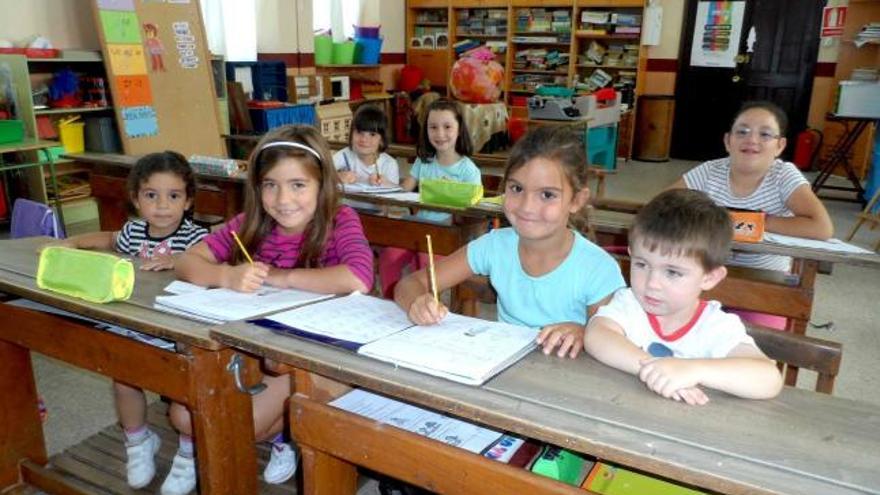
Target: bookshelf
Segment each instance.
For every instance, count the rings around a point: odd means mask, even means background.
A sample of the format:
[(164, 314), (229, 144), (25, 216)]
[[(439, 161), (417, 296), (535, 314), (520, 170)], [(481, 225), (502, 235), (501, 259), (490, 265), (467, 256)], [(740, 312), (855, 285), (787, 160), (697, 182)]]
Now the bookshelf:
[[(442, 30), (449, 35), (449, 46), (446, 50), (407, 46), (407, 63), (422, 68), (434, 86), (443, 91), (453, 64), (457, 58), (454, 44), (469, 40), (473, 43), (469, 48), (481, 45), (506, 43), (506, 54), (495, 58), (505, 67), (504, 100), (511, 108), (511, 115), (526, 114), (526, 101), (540, 84), (552, 84), (578, 88), (581, 94), (589, 93), (597, 83), (615, 87), (623, 93), (623, 102), (628, 104), (629, 112), (623, 115), (620, 123), (621, 149), (627, 157), (631, 142), (636, 97), (643, 93), (647, 62), (647, 50), (640, 44), (641, 22), (646, 0), (407, 0), (407, 35), (410, 40), (418, 33)], [(603, 13), (607, 19), (604, 23), (582, 22), (583, 13), (600, 17)], [(506, 32), (497, 20), (503, 11), (507, 12)]]
[[(506, 71), (507, 65), (506, 61), (509, 44), (509, 10), (506, 2), (473, 2), (456, 1), (452, 3), (450, 28), (452, 35), (452, 41), (450, 51), (450, 71), (455, 61), (469, 51), (483, 47), (490, 49), (495, 55), (495, 59)], [(502, 87), (502, 99), (506, 93), (506, 82)]]
[(510, 91), (508, 105), (515, 107), (525, 107), (527, 98), (533, 94), (537, 86), (549, 84), (569, 86), (571, 78), (571, 53), (573, 22), (573, 10), (572, 3), (511, 1), (510, 20), (511, 32), (508, 58), (507, 85)]
[(407, 23), (406, 27), (407, 45), (407, 64), (423, 69), (426, 79), (431, 80), (431, 85), (436, 88), (446, 88), (449, 74), (451, 68), (449, 42), (450, 29), (449, 22), (449, 5), (447, 1), (423, 0), (407, 0)]

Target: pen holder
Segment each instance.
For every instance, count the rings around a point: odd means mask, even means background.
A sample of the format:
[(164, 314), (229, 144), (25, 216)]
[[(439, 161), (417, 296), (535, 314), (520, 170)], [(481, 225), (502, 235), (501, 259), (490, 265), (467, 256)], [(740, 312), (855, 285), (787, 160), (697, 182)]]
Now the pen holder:
[(129, 299), (134, 285), (134, 269), (132, 263), (111, 254), (53, 246), (46, 248), (41, 252), (37, 274), (37, 283), (38, 287), (93, 302), (101, 303)]
[(420, 202), (427, 204), (459, 208), (465, 208), (473, 205), (480, 201), (483, 195), (483, 188), (481, 184), (464, 183), (441, 179), (428, 179), (419, 182)]
[(739, 242), (745, 242), (756, 243), (761, 241), (763, 237), (765, 222), (765, 213), (760, 211), (740, 210), (730, 210), (729, 212), (734, 228), (734, 235), (733, 240)]

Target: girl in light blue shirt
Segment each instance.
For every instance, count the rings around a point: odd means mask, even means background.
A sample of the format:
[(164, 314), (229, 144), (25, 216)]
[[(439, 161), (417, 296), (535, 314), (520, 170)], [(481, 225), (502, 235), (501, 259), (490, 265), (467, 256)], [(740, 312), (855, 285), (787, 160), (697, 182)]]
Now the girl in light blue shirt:
[[(580, 234), (588, 229), (586, 209), (589, 197), (586, 153), (580, 137), (571, 130), (547, 125), (529, 133), (518, 142), (511, 152), (504, 178), (504, 213), (512, 227), (494, 230), (472, 242), (436, 264), (438, 290), (449, 288), (474, 275), (487, 275), (498, 296), (498, 318), (503, 321), (542, 329), (537, 339), (546, 354), (556, 351), (557, 355), (575, 357), (583, 349), (584, 324), (595, 310), (609, 301), (614, 291), (625, 285), (617, 262), (609, 255)], [(433, 324), (443, 319), (449, 310), (432, 298), (427, 273), (423, 269), (401, 280), (395, 291), (395, 300), (416, 324)]]
[[(468, 156), (474, 151), (461, 108), (458, 103), (447, 99), (438, 99), (430, 105), (420, 132), (416, 159), (409, 176), (402, 181), (401, 186), (405, 191), (413, 191), (421, 181), (431, 179), (443, 179), (464, 183), (481, 184), (481, 172)], [(400, 279), (404, 269), (413, 264), (413, 271), (424, 267), (427, 260), (427, 254), (401, 248), (387, 247), (380, 252), (378, 263), (380, 280), (384, 297), (391, 298), (395, 286)], [(415, 217), (421, 220), (434, 223), (451, 224), (451, 214), (425, 210), (420, 210)]]

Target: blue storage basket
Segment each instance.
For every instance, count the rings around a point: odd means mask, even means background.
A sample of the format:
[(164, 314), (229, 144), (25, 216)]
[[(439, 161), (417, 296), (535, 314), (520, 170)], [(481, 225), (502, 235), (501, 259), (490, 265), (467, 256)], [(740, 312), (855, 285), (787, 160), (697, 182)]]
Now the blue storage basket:
[(617, 132), (617, 124), (595, 127), (587, 129), (587, 152), (589, 165), (602, 167), (609, 170), (616, 168)]
[(381, 54), (382, 38), (373, 38), (359, 37), (355, 39), (355, 63), (360, 64), (368, 64), (372, 65), (379, 64)]
[(248, 67), (251, 71), (251, 77), (253, 85), (253, 99), (258, 100), (275, 100), (284, 102), (288, 102), (287, 80), (286, 67), (284, 61), (261, 61), (257, 62), (226, 62), (226, 79), (229, 81), (235, 81), (235, 69), (241, 67)]
[(250, 114), (254, 130), (259, 133), (264, 133), (271, 129), (289, 124), (295, 124), (316, 125), (317, 121), (314, 105), (310, 104), (303, 104), (299, 105), (291, 105), (279, 108), (259, 109), (249, 109)]

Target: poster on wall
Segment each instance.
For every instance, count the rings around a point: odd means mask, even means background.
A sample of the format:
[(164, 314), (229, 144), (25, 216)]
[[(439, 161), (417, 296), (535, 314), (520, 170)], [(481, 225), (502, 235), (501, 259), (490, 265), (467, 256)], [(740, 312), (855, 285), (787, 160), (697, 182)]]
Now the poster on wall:
[(709, 67), (732, 68), (736, 67), (736, 57), (738, 53), (743, 24), (745, 1), (728, 1), (702, 1), (697, 4), (697, 16), (693, 36), (690, 63), (692, 67)]

